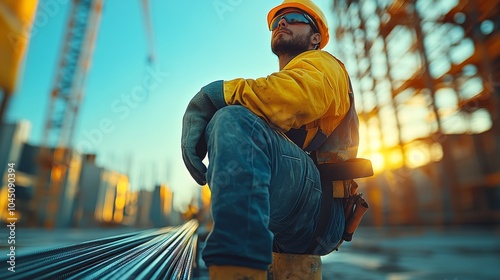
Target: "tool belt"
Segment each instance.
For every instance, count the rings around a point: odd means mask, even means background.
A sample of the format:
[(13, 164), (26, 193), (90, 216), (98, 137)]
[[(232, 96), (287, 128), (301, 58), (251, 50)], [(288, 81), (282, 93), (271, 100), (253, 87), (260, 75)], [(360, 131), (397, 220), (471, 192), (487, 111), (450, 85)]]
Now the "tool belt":
[(315, 251), (320, 246), (319, 241), (325, 233), (328, 224), (330, 220), (331, 205), (334, 198), (343, 200), (345, 222), (345, 226), (342, 238), (332, 251), (337, 251), (341, 244), (345, 241), (349, 242), (369, 207), (368, 203), (362, 198), (362, 194), (357, 192), (358, 188), (357, 183), (352, 179), (373, 176), (373, 170), (370, 160), (355, 158), (338, 163), (324, 164), (317, 165), (321, 177), (323, 192), (331, 191), (332, 196), (324, 195), (322, 201), (318, 225), (315, 230), (314, 238), (307, 251)]
[(361, 158), (354, 158), (338, 163), (332, 163), (318, 164), (317, 166), (323, 183), (331, 184), (333, 189), (333, 198), (348, 198), (356, 194), (358, 185), (352, 180), (358, 178), (368, 177), (373, 175), (373, 171), (371, 163), (369, 160)]

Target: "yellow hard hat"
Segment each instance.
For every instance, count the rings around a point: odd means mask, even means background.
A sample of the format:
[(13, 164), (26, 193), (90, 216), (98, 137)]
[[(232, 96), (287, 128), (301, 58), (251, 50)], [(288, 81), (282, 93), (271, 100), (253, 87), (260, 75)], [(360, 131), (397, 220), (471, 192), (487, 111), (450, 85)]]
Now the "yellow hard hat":
[(320, 44), (320, 49), (326, 46), (329, 40), (328, 25), (326, 18), (320, 8), (310, 0), (284, 0), (283, 3), (275, 7), (268, 12), (267, 18), (268, 26), (270, 26), (271, 22), (279, 11), (286, 8), (297, 8), (305, 12), (315, 20), (317, 24), (322, 38)]

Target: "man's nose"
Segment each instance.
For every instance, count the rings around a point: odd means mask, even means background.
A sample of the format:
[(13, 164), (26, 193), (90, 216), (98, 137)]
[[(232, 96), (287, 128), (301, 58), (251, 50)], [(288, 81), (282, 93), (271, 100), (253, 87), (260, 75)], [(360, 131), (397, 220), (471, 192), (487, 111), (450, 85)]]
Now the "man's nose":
[(283, 17), (281, 17), (278, 23), (278, 27), (283, 26), (283, 27), (287, 25), (288, 24), (285, 18)]

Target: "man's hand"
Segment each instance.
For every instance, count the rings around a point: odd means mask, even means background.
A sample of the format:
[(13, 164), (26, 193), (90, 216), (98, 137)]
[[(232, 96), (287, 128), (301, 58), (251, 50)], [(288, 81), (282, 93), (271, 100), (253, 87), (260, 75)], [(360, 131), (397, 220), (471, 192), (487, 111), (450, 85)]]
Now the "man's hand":
[(206, 184), (206, 174), (207, 168), (202, 161), (207, 153), (207, 146), (205, 138), (205, 130), (212, 117), (218, 109), (227, 105), (224, 100), (223, 87), (223, 81), (215, 81), (202, 88), (193, 98), (188, 105), (183, 118), (181, 144), (183, 160), (188, 170), (193, 178), (198, 184), (202, 185)]

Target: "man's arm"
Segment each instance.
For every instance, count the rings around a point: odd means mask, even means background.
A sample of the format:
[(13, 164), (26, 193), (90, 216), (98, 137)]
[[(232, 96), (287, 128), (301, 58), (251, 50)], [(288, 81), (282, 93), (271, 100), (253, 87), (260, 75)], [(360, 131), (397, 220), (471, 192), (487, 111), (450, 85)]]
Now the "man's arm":
[(224, 82), (224, 95), (227, 105), (240, 104), (267, 121), (273, 127), (286, 132), (291, 128), (298, 128), (305, 124), (312, 122), (327, 114), (331, 116), (343, 116), (349, 107), (347, 74), (343, 66), (334, 57), (327, 53), (314, 51), (304, 53), (296, 57), (282, 70), (265, 78), (253, 79), (238, 79)]
[(207, 169), (202, 161), (207, 153), (207, 145), (204, 137), (205, 129), (210, 120), (217, 110), (226, 105), (223, 99), (223, 81), (215, 81), (203, 87), (190, 101), (183, 117), (181, 141), (181, 149), (184, 162), (188, 170), (197, 183), (201, 185), (206, 184), (206, 173)]

